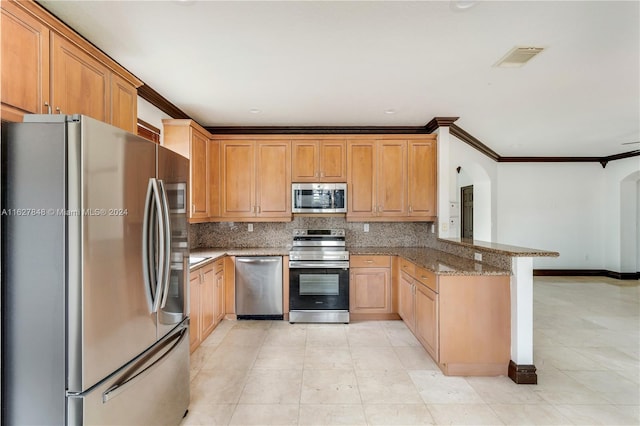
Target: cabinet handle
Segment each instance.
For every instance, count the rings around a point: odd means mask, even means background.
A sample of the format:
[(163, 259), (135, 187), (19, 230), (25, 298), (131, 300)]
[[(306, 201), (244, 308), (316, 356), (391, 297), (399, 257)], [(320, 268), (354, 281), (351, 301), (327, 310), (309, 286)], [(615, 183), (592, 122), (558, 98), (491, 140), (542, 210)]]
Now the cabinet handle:
[(58, 114), (62, 114), (61, 108), (60, 107), (56, 107), (56, 111)]
[(373, 260), (365, 260), (365, 263), (373, 263)]
[(48, 112), (46, 113), (51, 114), (52, 114), (52, 109), (51, 105), (47, 102), (45, 102), (44, 105), (45, 106), (47, 107)]
[(409, 213), (412, 213), (412, 207), (410, 204), (409, 209)]
[(261, 213), (261, 207), (259, 206), (257, 206), (257, 213)]
[(321, 171), (320, 173), (320, 177), (324, 177), (325, 176), (324, 172)]
[(429, 279), (428, 278), (427, 276), (422, 275), (421, 278), (425, 280)]
[(195, 204), (192, 204), (191, 212), (192, 214), (195, 213)]

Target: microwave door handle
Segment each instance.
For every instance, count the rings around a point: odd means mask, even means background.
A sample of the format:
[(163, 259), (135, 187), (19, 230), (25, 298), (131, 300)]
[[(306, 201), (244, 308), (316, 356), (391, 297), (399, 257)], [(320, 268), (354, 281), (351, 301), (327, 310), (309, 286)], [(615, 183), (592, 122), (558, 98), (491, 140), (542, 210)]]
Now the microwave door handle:
[(335, 190), (331, 190), (329, 191), (330, 195), (331, 205), (331, 209), (335, 209)]

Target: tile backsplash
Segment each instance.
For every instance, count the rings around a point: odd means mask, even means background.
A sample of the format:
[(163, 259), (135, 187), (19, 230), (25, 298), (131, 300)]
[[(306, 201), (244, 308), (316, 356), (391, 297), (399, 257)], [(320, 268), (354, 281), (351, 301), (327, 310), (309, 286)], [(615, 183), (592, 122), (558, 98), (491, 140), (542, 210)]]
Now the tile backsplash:
[(341, 228), (346, 229), (346, 246), (357, 247), (433, 247), (437, 245), (436, 235), (431, 232), (432, 224), (421, 222), (369, 222), (369, 232), (364, 232), (364, 223), (348, 222), (343, 217), (295, 217), (292, 222), (277, 223), (273, 222), (253, 222), (253, 232), (248, 231), (248, 223), (240, 222), (218, 222), (195, 224), (190, 225), (191, 248), (226, 247), (242, 248), (247, 247), (285, 247), (290, 246), (294, 229), (318, 229)]

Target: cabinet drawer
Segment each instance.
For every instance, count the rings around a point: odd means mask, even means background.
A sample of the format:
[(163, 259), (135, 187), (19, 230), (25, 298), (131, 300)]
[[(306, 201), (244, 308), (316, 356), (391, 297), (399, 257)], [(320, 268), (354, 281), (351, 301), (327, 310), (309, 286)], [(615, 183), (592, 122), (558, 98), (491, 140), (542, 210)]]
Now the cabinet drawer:
[(408, 261), (403, 258), (400, 258), (400, 269), (403, 273), (404, 272), (413, 277), (415, 277), (415, 271), (416, 267), (412, 262)]
[(415, 278), (420, 282), (428, 287), (432, 290), (437, 293), (438, 291), (436, 276), (434, 273), (423, 268), (415, 266)]
[(391, 263), (390, 256), (382, 256), (378, 255), (364, 256), (361, 255), (357, 256), (350, 256), (350, 268), (359, 267), (390, 267)]

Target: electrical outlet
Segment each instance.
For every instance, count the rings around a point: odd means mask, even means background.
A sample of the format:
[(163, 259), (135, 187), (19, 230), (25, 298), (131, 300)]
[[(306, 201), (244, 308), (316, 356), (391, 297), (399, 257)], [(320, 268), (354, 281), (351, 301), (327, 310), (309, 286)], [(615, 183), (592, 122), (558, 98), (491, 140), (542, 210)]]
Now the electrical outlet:
[(477, 253), (474, 253), (474, 260), (477, 261), (481, 262), (482, 260), (482, 255), (483, 254), (475, 252)]
[(254, 224), (250, 223), (248, 225), (248, 232), (253, 232), (253, 225)]
[(369, 225), (370, 224), (366, 223), (364, 225), (364, 231), (365, 233), (369, 232)]

